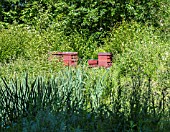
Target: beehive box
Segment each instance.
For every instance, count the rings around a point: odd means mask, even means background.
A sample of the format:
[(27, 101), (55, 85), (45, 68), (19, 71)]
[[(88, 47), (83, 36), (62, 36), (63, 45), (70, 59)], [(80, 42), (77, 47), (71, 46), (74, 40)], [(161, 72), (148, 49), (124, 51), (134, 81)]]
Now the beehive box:
[(107, 68), (111, 66), (112, 66), (112, 54), (110, 53), (98, 53), (98, 65), (99, 67), (103, 67)]
[(63, 52), (63, 62), (65, 66), (76, 66), (78, 62), (78, 53), (76, 52)]
[(97, 67), (98, 65), (98, 60), (88, 60), (88, 66), (92, 68), (93, 67)]

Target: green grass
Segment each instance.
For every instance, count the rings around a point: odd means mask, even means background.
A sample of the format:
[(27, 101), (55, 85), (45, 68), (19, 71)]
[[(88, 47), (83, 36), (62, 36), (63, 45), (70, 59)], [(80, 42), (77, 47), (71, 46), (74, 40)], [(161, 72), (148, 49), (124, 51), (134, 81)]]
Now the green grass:
[(78, 130), (83, 131), (87, 130), (96, 131), (154, 131), (168, 131), (169, 127), (169, 89), (162, 86), (161, 83), (156, 84), (155, 80), (143, 75), (128, 76), (120, 78), (118, 75), (114, 74), (114, 69), (89, 69), (85, 68), (76, 68), (65, 69), (55, 74), (49, 78), (43, 77), (31, 78), (27, 75), (20, 80), (17, 78), (7, 81), (3, 77), (1, 80), (1, 93), (2, 101), (1, 99), (2, 117), (1, 122), (5, 130), (16, 130), (41, 131), (45, 130), (58, 131), (62, 130), (65, 131), (74, 131)]

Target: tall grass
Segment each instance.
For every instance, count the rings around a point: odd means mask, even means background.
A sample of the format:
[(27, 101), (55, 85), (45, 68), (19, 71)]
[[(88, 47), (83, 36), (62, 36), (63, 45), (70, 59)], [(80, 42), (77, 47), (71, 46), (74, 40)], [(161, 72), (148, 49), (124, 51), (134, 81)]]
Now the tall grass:
[(115, 75), (112, 68), (108, 70), (102, 69), (95, 69), (95, 70), (83, 68), (74, 69), (74, 68), (64, 70), (49, 78), (40, 77), (36, 78), (30, 78), (27, 74), (20, 82), (17, 78), (8, 81), (4, 78), (1, 79), (1, 93), (0, 91), (1, 99), (1, 126), (3, 130), (7, 130), (48, 131), (85, 131), (89, 130), (94, 131), (162, 131), (168, 131), (169, 127), (169, 99), (170, 97), (169, 90), (161, 85), (161, 80), (158, 82), (153, 81), (149, 76), (129, 76), (124, 78), (120, 78), (119, 74)]

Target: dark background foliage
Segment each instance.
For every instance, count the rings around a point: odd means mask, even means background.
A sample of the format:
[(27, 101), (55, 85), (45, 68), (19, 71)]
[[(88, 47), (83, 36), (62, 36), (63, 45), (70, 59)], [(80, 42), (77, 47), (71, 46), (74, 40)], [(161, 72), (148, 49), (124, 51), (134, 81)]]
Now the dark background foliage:
[(47, 0), (39, 0), (41, 1), (33, 0), (2, 0), (0, 8), (1, 12), (0, 21), (11, 23), (15, 22), (19, 23), (30, 24), (29, 22), (34, 20), (34, 17), (39, 17), (40, 13), (39, 14), (39, 9), (43, 9), (43, 12), (47, 11), (52, 14), (50, 21), (54, 21), (56, 17), (62, 14), (62, 18), (65, 22), (65, 30), (68, 34), (73, 31), (77, 30), (77, 31), (85, 33), (88, 35), (99, 32), (99, 33), (107, 31), (110, 31), (113, 26), (118, 22), (122, 22), (123, 20), (128, 21), (132, 20), (143, 23), (147, 22), (155, 26), (159, 26), (160, 22), (166, 16), (165, 11), (163, 11), (163, 8), (166, 8), (166, 3), (169, 1), (163, 0), (142, 0), (144, 1), (138, 0), (109, 0), (105, 1), (101, 0)]

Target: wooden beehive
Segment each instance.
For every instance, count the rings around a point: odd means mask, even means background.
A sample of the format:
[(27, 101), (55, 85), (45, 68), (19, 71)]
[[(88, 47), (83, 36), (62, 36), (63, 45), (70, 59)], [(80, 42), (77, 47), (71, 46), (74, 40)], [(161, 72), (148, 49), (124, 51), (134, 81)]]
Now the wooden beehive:
[(76, 66), (78, 61), (78, 53), (76, 52), (63, 52), (63, 61), (65, 66)]
[(98, 65), (98, 60), (88, 60), (88, 63), (89, 67), (93, 68), (91, 67), (97, 67)]
[(99, 67), (103, 67), (108, 68), (108, 67), (112, 66), (112, 54), (110, 53), (99, 53), (98, 56), (98, 65)]

